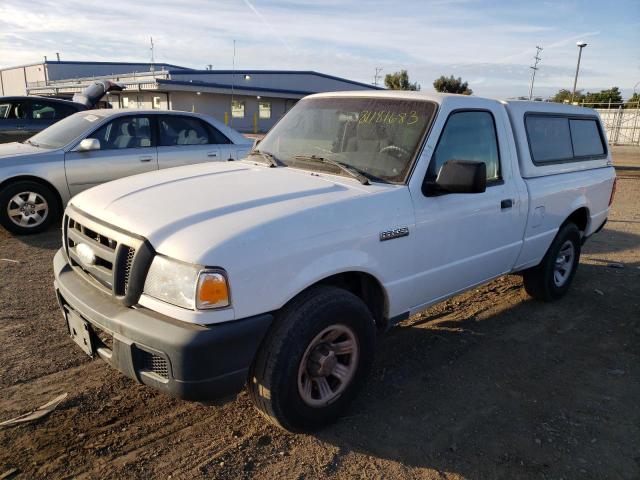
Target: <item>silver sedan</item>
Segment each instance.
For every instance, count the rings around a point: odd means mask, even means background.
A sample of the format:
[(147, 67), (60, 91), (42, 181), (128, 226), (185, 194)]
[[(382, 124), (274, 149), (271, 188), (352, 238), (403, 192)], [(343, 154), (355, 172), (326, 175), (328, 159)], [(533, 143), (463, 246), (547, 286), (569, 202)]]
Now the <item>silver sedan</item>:
[(242, 158), (249, 152), (254, 142), (209, 116), (185, 112), (163, 111), (91, 110), (71, 115), (23, 142), (0, 145), (0, 224), (17, 235), (41, 232), (58, 220), (64, 206), (73, 195), (98, 184), (134, 174), (183, 165), (212, 161), (224, 161)]

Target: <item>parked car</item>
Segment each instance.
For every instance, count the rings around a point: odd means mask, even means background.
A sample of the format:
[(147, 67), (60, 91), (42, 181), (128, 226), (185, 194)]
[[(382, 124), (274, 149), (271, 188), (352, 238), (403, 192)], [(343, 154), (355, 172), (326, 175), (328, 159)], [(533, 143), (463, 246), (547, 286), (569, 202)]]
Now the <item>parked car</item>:
[(307, 96), (288, 112), (244, 161), (185, 167), (130, 177), (88, 190), (70, 200), (63, 223), (63, 245), (54, 258), (55, 287), (73, 340), (89, 355), (101, 358), (135, 380), (175, 396), (195, 400), (208, 400), (236, 393), (246, 384), (257, 409), (274, 424), (295, 431), (317, 428), (335, 419), (351, 402), (371, 369), (377, 331), (382, 331), (433, 304), (508, 273), (521, 272), (526, 290), (533, 298), (550, 301), (566, 295), (577, 269), (582, 243), (603, 227), (612, 201), (615, 175), (601, 122), (595, 110), (542, 102), (504, 102), (470, 96), (381, 91)]
[(0, 145), (0, 224), (15, 234), (27, 234), (40, 232), (57, 222), (69, 198), (90, 187), (129, 175), (188, 164), (242, 158), (252, 147), (252, 141), (213, 118), (205, 115), (171, 111), (141, 111), (104, 109), (76, 113), (23, 142)]
[(88, 86), (82, 93), (75, 94), (71, 101), (60, 99), (35, 96), (16, 96), (0, 97), (0, 143), (22, 141), (45, 129), (60, 120), (77, 112), (95, 108), (100, 99), (109, 91), (119, 91), (124, 88), (116, 82), (106, 81), (97, 81)]

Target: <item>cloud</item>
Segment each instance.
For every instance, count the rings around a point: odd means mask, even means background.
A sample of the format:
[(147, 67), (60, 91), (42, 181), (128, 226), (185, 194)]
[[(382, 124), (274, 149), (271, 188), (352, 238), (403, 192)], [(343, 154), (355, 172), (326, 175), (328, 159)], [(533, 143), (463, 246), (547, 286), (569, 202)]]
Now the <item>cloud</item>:
[[(550, 16), (549, 11), (499, 0), (495, 3), (473, 0), (405, 1), (399, 9), (394, 2), (349, 0), (181, 0), (155, 0), (152, 6), (125, 0), (110, 0), (108, 4), (94, 0), (1, 0), (0, 5), (0, 67), (38, 61), (46, 54), (52, 59), (57, 51), (67, 60), (146, 61), (150, 59), (149, 36), (154, 37), (156, 61), (200, 68), (212, 63), (215, 68), (231, 68), (234, 38), (237, 46), (236, 64), (237, 68), (315, 70), (369, 83), (373, 80), (374, 68), (382, 65), (385, 74), (404, 68), (428, 90), (434, 78), (444, 73), (479, 80), (472, 87), (477, 94), (512, 96), (527, 93), (530, 72), (528, 67), (537, 43), (545, 47), (536, 85), (558, 89), (570, 84), (575, 66), (575, 40), (597, 36), (598, 42), (590, 42), (581, 77), (587, 88), (636, 82), (639, 76), (632, 38), (624, 42), (614, 39), (600, 18), (590, 21), (575, 21), (568, 15)], [(624, 19), (616, 18), (616, 32), (624, 30)]]

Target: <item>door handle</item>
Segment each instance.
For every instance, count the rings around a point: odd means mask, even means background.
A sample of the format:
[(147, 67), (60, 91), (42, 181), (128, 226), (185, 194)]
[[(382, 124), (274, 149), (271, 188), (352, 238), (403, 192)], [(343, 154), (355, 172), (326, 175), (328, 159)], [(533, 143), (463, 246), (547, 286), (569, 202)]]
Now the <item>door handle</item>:
[(502, 200), (500, 205), (502, 210), (512, 208), (513, 204), (513, 200), (511, 199), (505, 199), (503, 200)]
[(209, 157), (216, 157), (218, 156), (217, 152), (208, 152), (207, 155)]
[(149, 162), (154, 158), (151, 156), (140, 156), (139, 158), (140, 162)]

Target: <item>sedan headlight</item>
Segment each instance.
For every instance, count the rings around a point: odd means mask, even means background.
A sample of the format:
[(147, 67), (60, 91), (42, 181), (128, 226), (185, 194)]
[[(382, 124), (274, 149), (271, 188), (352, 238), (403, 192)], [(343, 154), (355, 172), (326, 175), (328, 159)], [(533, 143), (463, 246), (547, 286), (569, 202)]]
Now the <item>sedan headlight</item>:
[(144, 286), (144, 293), (148, 295), (171, 304), (190, 309), (203, 309), (222, 308), (230, 305), (228, 282), (224, 272), (220, 270), (208, 270), (196, 265), (176, 261), (161, 255), (156, 255), (149, 269)]

